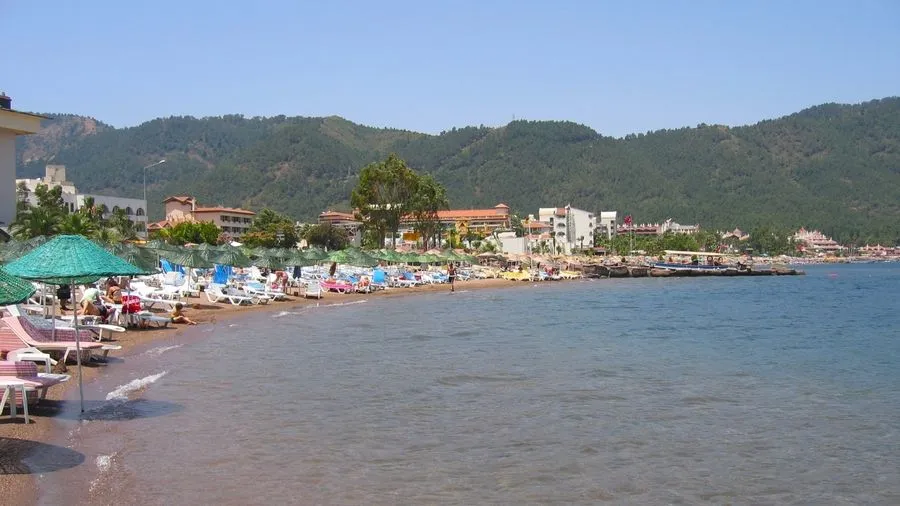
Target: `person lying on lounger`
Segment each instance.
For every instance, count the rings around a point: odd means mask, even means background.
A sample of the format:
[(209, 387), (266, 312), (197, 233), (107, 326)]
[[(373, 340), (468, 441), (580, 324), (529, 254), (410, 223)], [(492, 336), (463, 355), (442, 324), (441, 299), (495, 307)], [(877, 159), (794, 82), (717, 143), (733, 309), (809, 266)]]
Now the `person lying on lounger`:
[(183, 306), (181, 302), (176, 303), (174, 309), (171, 314), (171, 319), (172, 323), (179, 323), (192, 325), (196, 325), (198, 323), (189, 319), (184, 315), (183, 310)]

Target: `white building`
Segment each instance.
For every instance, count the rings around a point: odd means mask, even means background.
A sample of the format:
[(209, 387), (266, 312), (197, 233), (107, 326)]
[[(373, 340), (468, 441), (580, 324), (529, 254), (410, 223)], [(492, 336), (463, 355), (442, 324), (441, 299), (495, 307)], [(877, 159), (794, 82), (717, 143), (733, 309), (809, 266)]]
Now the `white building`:
[(596, 227), (596, 218), (593, 213), (568, 206), (560, 208), (539, 208), (538, 217), (539, 222), (548, 223), (551, 227), (551, 239), (555, 247), (565, 254), (570, 254), (573, 249), (593, 246), (594, 231)]
[(617, 211), (602, 211), (600, 214), (600, 218), (596, 229), (598, 233), (605, 234), (608, 240), (612, 238), (616, 234), (617, 226)]
[(0, 91), (0, 227), (7, 228), (15, 218), (16, 212), (16, 196), (15, 173), (16, 160), (15, 155), (15, 144), (16, 136), (37, 133), (40, 129), (42, 116), (16, 111), (11, 108), (11, 99)]
[(15, 188), (23, 183), (28, 191), (26, 198), (31, 205), (37, 205), (37, 199), (34, 193), (38, 185), (43, 184), (51, 188), (58, 186), (62, 188), (62, 198), (69, 211), (73, 212), (83, 207), (87, 198), (93, 198), (95, 206), (103, 210), (103, 217), (107, 218), (118, 209), (123, 209), (135, 226), (135, 230), (140, 231), (145, 230), (147, 225), (146, 206), (146, 201), (142, 199), (135, 199), (92, 194), (79, 194), (74, 184), (66, 179), (66, 170), (64, 165), (47, 165), (45, 169), (45, 177), (33, 179), (15, 179)]

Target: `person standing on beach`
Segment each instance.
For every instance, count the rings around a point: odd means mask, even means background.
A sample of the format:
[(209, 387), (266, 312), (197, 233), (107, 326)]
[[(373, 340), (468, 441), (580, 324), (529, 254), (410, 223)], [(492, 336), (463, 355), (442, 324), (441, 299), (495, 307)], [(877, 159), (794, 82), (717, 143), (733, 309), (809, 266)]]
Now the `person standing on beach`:
[(455, 286), (456, 270), (455, 266), (453, 262), (448, 264), (448, 276), (449, 282), (451, 286), (451, 292), (455, 291)]

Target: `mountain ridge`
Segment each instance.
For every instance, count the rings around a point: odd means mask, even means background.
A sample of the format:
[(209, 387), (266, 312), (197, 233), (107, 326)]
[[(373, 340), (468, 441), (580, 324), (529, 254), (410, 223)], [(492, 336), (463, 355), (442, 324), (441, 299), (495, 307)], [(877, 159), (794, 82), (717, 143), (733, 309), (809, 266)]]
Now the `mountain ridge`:
[[(576, 122), (516, 120), (500, 127), (470, 126), (433, 134), (360, 125), (338, 116), (316, 117), (172, 116), (117, 130), (92, 118), (64, 115), (49, 121), (39, 134), (19, 139), (17, 175), (40, 176), (46, 163), (67, 164), (70, 179), (83, 191), (136, 197), (141, 192), (142, 166), (164, 157), (169, 163), (147, 171), (148, 193), (152, 203), (172, 193), (194, 193), (203, 202), (253, 208), (274, 207), (307, 221), (326, 208), (345, 208), (360, 168), (395, 151), (417, 170), (428, 172), (447, 187), (452, 207), (489, 207), (504, 200), (520, 213), (534, 213), (537, 207), (568, 204), (595, 211), (615, 209), (640, 221), (659, 221), (669, 218), (721, 229), (769, 224), (789, 227), (812, 226), (847, 240), (897, 240), (900, 230), (900, 98), (890, 97), (852, 105), (820, 104), (786, 116), (737, 127), (704, 124), (610, 138)], [(161, 205), (151, 205), (151, 218), (161, 216)]]

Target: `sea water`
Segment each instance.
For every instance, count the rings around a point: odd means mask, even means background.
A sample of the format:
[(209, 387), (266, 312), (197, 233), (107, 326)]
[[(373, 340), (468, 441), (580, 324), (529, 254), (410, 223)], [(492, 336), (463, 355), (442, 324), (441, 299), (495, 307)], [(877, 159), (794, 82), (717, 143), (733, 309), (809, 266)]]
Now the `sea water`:
[(329, 295), (321, 304), (204, 325), (110, 366), (101, 381), (88, 385), (87, 414), (60, 417), (66, 446), (85, 455), (85, 464), (40, 475), (41, 504), (387, 504), (900, 504), (900, 265), (810, 266), (804, 277), (621, 279), (516, 284), (514, 288), (443, 292), (341, 305), (341, 295)]

